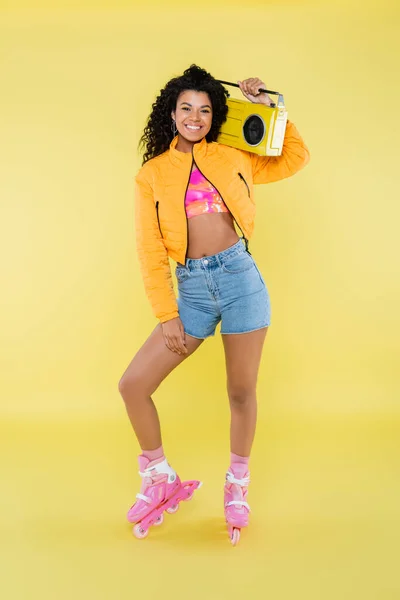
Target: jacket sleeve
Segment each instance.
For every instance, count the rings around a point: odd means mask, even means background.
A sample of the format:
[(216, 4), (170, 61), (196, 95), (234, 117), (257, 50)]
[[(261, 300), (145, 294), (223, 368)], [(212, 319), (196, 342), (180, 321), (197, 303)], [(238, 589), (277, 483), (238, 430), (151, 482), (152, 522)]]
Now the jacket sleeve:
[(260, 156), (249, 152), (252, 165), (253, 181), (255, 184), (259, 184), (275, 182), (291, 176), (303, 168), (309, 161), (309, 153), (308, 149), (294, 124), (288, 120), (287, 122), (283, 146), (281, 155), (276, 157), (268, 156)]
[(152, 187), (140, 171), (135, 178), (135, 216), (136, 244), (139, 262), (145, 290), (155, 316), (162, 323), (179, 316), (177, 303), (173, 287), (171, 272), (167, 251), (159, 229)]

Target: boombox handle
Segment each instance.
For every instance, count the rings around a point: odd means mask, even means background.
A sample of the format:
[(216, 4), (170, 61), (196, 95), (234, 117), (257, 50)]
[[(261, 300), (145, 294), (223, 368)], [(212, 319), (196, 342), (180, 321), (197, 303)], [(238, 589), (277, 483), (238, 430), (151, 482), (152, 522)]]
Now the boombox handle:
[[(283, 95), (278, 92), (264, 89), (260, 88), (259, 91), (260, 92), (276, 95), (278, 96), (278, 107), (284, 107), (284, 100)], [(241, 87), (238, 84), (221, 80), (217, 80), (218, 82), (223, 84), (228, 85), (239, 88)], [(270, 106), (274, 108), (277, 105), (273, 103), (272, 102)]]

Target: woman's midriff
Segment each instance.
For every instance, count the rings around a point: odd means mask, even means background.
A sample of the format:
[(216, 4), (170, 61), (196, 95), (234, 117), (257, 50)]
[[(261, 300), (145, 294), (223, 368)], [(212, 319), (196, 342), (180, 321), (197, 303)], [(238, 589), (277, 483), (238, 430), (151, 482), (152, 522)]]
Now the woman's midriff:
[(233, 245), (240, 239), (235, 229), (232, 215), (228, 212), (223, 213), (211, 213), (199, 215), (188, 219), (188, 241), (187, 258), (192, 258), (197, 259), (219, 253)]

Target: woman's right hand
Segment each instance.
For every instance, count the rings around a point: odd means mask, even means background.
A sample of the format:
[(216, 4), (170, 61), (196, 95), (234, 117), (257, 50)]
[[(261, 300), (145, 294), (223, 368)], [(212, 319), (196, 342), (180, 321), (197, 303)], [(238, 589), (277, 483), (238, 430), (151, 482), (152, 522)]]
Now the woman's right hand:
[(181, 319), (178, 317), (162, 323), (162, 330), (166, 346), (172, 351), (178, 353), (179, 355), (186, 354), (188, 351), (186, 347), (185, 331)]

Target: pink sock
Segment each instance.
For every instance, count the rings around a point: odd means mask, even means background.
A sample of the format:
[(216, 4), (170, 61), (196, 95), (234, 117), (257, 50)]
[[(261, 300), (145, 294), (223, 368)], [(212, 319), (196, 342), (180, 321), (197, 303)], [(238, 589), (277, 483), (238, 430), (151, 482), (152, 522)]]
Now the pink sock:
[(165, 458), (163, 449), (162, 444), (160, 447), (154, 450), (142, 450), (142, 456), (143, 456), (149, 459), (149, 461), (152, 461)]
[(243, 457), (238, 455), (231, 452), (231, 464), (234, 463), (238, 463), (246, 465), (248, 468), (249, 464), (249, 458), (251, 457)]

